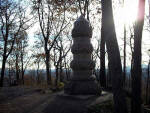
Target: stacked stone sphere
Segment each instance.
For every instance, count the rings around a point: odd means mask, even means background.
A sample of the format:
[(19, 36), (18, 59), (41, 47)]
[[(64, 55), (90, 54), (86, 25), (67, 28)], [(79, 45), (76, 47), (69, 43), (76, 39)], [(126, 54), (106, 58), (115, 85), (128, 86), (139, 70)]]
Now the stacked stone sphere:
[(91, 40), (92, 34), (92, 29), (89, 22), (81, 15), (74, 24), (74, 27), (72, 31), (73, 42), (73, 46), (72, 46), (71, 50), (73, 54), (73, 60), (70, 65), (73, 71), (73, 76), (71, 80), (68, 84), (65, 85), (65, 93), (70, 94), (100, 94), (101, 92), (100, 87), (95, 80), (95, 79), (94, 75), (92, 75), (94, 67), (95, 67), (95, 63), (94, 62), (91, 58), (92, 50), (93, 52), (93, 47), (90, 40)]

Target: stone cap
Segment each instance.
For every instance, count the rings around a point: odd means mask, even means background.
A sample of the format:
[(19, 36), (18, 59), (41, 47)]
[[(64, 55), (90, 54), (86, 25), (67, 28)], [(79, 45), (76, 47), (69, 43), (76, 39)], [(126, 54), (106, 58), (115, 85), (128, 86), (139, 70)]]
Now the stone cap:
[(72, 31), (72, 36), (73, 38), (78, 37), (86, 37), (89, 38), (87, 37), (91, 38), (92, 36), (92, 28), (88, 20), (86, 19), (85, 18), (82, 14), (76, 21), (75, 21), (73, 30)]

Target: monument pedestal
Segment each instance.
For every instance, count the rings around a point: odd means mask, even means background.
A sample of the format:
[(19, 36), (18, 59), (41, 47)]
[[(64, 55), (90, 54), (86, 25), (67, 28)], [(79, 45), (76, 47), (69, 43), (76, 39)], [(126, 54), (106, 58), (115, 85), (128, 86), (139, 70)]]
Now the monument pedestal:
[(72, 81), (74, 80), (71, 81), (65, 85), (65, 88), (64, 93), (72, 95), (100, 95), (101, 94), (101, 90), (99, 85), (98, 85), (97, 81), (93, 80), (79, 80), (81, 81), (77, 80), (79, 81)]

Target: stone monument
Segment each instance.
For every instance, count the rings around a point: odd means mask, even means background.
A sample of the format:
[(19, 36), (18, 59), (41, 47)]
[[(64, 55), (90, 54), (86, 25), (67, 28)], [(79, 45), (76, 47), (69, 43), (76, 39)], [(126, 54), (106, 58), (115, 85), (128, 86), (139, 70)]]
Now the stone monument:
[(93, 47), (90, 41), (91, 41), (92, 35), (92, 28), (89, 22), (82, 15), (75, 21), (73, 31), (72, 29), (73, 44), (71, 50), (73, 54), (73, 60), (70, 65), (73, 71), (73, 75), (69, 83), (65, 84), (64, 92), (65, 94), (76, 95), (99, 95), (101, 94), (101, 90), (100, 87), (95, 79), (95, 77), (96, 76), (92, 75), (94, 67), (95, 67), (95, 62), (91, 59), (91, 55), (93, 50)]

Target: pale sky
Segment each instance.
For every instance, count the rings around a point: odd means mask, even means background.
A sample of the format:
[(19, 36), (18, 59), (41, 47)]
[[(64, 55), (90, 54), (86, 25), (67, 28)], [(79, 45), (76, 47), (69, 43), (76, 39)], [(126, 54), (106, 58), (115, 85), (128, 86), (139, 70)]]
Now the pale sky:
[[(124, 28), (124, 24), (125, 22), (127, 27), (129, 26), (135, 21), (137, 13), (138, 0), (125, 0), (125, 5), (123, 9), (123, 5), (119, 4), (115, 5), (114, 9), (113, 10), (115, 23), (116, 31), (118, 42), (118, 43), (122, 48), (123, 46), (123, 40), (121, 38), (125, 37), (124, 36), (123, 32)], [(150, 49), (150, 31), (149, 33), (146, 29), (145, 31), (147, 25), (145, 21), (145, 25), (143, 33), (142, 42), (142, 62), (146, 63), (145, 62), (145, 61), (147, 62), (149, 58), (147, 52), (144, 51), (148, 51), (146, 50)], [(101, 16), (100, 15), (96, 15), (95, 18), (92, 23), (94, 28), (93, 37), (98, 37), (100, 37), (100, 20)], [(39, 23), (36, 23), (32, 28), (28, 30), (29, 42), (31, 48), (34, 43), (35, 39), (34, 38), (34, 34), (39, 28)], [(146, 0), (146, 6), (145, 13), (147, 17), (148, 13), (148, 1)], [(128, 45), (127, 47), (127, 55), (129, 57), (131, 56), (128, 53), (130, 53), (130, 49)], [(96, 7), (90, 7), (93, 12), (97, 11), (95, 10), (97, 6), (95, 6), (96, 4), (94, 6)], [(131, 59), (127, 58), (127, 65), (130, 65), (130, 60)], [(93, 45), (95, 45), (96, 41), (95, 42), (94, 38), (92, 40)], [(121, 55), (122, 57), (123, 53), (121, 50)], [(128, 36), (129, 38), (129, 34), (127, 34)], [(0, 66), (1, 68), (1, 64)], [(117, 3), (117, 0), (116, 1)], [(70, 31), (71, 33), (71, 30)]]
[[(131, 25), (135, 21), (137, 14), (138, 0), (125, 0), (125, 7), (124, 9), (118, 6), (114, 11), (114, 15), (117, 15), (115, 16), (114, 17), (115, 23), (117, 36), (119, 45), (122, 45), (123, 43), (123, 39), (122, 41), (121, 36), (122, 38), (124, 37), (123, 33), (124, 29), (124, 24), (125, 22), (127, 27)], [(149, 59), (147, 52), (149, 48), (150, 50), (150, 32), (146, 30), (147, 22), (145, 21), (143, 30), (142, 43), (142, 63), (148, 62), (148, 58)], [(149, 10), (148, 5), (148, 1), (146, 0), (145, 17), (145, 19), (147, 15), (148, 17), (149, 12), (148, 12)], [(128, 46), (127, 49), (127, 53), (130, 52), (130, 48)], [(128, 53), (127, 56), (130, 56)], [(121, 54), (123, 54), (122, 52)], [(127, 63), (129, 63), (128, 61)]]

